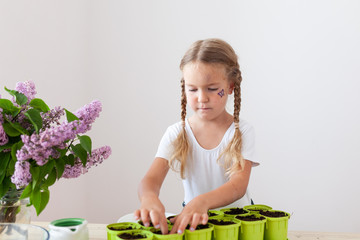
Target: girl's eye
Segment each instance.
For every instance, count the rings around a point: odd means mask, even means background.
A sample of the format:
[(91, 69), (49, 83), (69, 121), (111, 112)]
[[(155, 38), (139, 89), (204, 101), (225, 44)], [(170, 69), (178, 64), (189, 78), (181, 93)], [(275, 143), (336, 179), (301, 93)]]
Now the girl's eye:
[(219, 89), (217, 88), (208, 88), (209, 91), (217, 91)]
[(198, 90), (196, 89), (189, 89), (188, 91), (192, 92), (196, 92)]

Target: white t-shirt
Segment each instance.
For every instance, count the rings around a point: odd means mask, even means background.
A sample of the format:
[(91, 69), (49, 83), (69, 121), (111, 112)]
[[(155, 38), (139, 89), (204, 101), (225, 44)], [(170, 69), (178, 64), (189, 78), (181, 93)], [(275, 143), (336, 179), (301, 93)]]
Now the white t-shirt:
[[(234, 123), (233, 122), (224, 135), (223, 138), (218, 146), (210, 150), (202, 148), (197, 141), (190, 127), (187, 118), (185, 126), (190, 146), (190, 150), (187, 161), (187, 165), (185, 171), (185, 179), (182, 180), (185, 194), (184, 199), (184, 203), (186, 204), (199, 195), (215, 189), (219, 187), (228, 181), (224, 168), (217, 163), (218, 156), (221, 154), (233, 137), (235, 128)], [(239, 124), (240, 130), (242, 133), (242, 155), (244, 159), (252, 161), (254, 167), (260, 164), (254, 160), (254, 140), (255, 136), (253, 127), (244, 120), (240, 120)], [(182, 124), (179, 122), (168, 127), (160, 142), (156, 156), (164, 159), (169, 160), (172, 153), (173, 147), (172, 143), (176, 138), (182, 129)], [(246, 205), (250, 205), (250, 197), (247, 190), (246, 194), (240, 199), (225, 207), (242, 207)], [(220, 162), (224, 161), (220, 158)]]

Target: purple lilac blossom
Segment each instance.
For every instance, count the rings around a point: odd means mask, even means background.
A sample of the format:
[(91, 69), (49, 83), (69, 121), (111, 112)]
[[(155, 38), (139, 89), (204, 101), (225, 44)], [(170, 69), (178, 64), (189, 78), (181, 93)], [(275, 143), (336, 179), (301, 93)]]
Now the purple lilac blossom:
[(54, 124), (59, 125), (61, 124), (59, 120), (63, 116), (65, 112), (63, 108), (59, 107), (55, 107), (55, 109), (51, 109), (50, 111), (46, 112), (41, 112), (40, 114), (42, 118), (43, 123), (42, 128), (45, 129), (50, 128), (51, 126), (51, 124), (56, 123)]
[(76, 120), (72, 122), (68, 123), (65, 122), (57, 126), (53, 127), (43, 130), (41, 130), (39, 134), (34, 133), (30, 136), (25, 135), (21, 135), (22, 142), (24, 143), (23, 147), (19, 150), (18, 150), (16, 155), (18, 159), (23, 161), (31, 158), (35, 160), (37, 164), (41, 166), (47, 163), (49, 157), (58, 158), (60, 153), (54, 149), (56, 148), (63, 149), (67, 147), (65, 141), (76, 138), (76, 134), (74, 130), (78, 123)]
[(102, 109), (102, 105), (100, 101), (96, 100), (95, 100), (90, 103), (84, 106), (75, 112), (75, 114), (79, 119), (80, 123), (78, 127), (77, 128), (77, 133), (84, 133), (90, 130), (91, 129), (91, 125), (99, 115)]
[(35, 84), (30, 80), (23, 82), (18, 82), (16, 85), (15, 90), (23, 94), (28, 98), (28, 102), (27, 103), (29, 104), (31, 100), (35, 98), (36, 93)]
[(17, 161), (15, 165), (15, 169), (14, 173), (11, 178), (12, 183), (14, 183), (15, 184), (17, 189), (28, 185), (31, 181), (32, 177), (30, 171), (30, 163), (26, 161)]
[(88, 153), (87, 162), (85, 166), (85, 168), (82, 164), (82, 163), (78, 157), (77, 159), (76, 157), (74, 166), (69, 165), (65, 165), (65, 169), (62, 177), (67, 178), (76, 178), (83, 174), (87, 173), (89, 169), (93, 166), (98, 166), (96, 165), (100, 164), (111, 155), (111, 148), (108, 146), (104, 146), (94, 150), (91, 153), (91, 157)]
[(1, 122), (0, 123), (0, 146), (4, 145), (8, 143), (9, 139), (6, 133), (5, 132)]

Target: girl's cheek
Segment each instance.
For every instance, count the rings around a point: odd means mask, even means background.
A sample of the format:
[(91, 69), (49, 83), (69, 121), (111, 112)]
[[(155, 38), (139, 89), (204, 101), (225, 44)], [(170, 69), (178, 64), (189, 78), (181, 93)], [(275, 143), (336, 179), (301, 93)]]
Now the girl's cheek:
[(225, 95), (224, 89), (223, 89), (217, 93), (221, 98)]

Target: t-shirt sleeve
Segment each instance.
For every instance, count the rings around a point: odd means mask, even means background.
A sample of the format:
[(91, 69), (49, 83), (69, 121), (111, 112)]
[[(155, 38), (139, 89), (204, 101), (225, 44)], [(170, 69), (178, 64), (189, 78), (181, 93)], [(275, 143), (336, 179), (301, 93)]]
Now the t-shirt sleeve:
[(168, 127), (163, 136), (159, 144), (158, 149), (156, 153), (155, 158), (158, 157), (163, 158), (169, 161), (173, 150), (173, 142), (176, 138), (180, 130), (178, 124), (171, 125), (173, 126)]
[(253, 127), (254, 126), (248, 125), (244, 131), (242, 131), (242, 144), (243, 142), (242, 149), (242, 154), (243, 158), (247, 160), (252, 161), (252, 167), (257, 166), (260, 164), (257, 160), (255, 156), (255, 131)]

